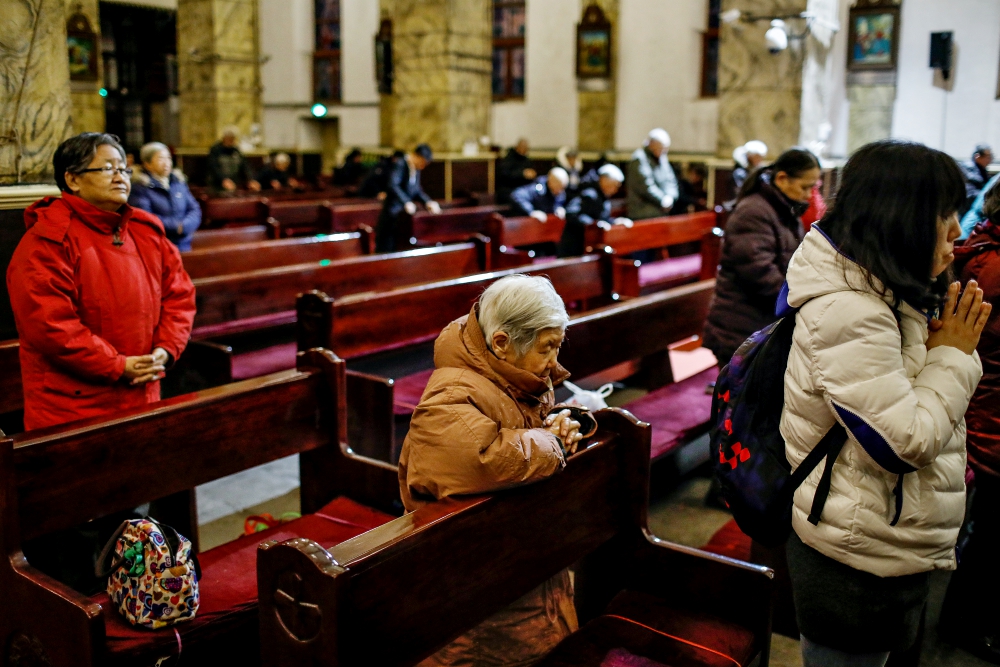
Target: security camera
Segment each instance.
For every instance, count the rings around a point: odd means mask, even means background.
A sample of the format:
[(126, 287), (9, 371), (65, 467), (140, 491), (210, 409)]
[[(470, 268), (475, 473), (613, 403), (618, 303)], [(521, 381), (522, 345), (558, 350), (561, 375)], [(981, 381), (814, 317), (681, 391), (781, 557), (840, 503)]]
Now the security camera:
[(765, 34), (765, 39), (769, 52), (773, 54), (777, 54), (786, 49), (788, 45), (788, 37), (784, 21), (780, 19), (771, 20), (771, 27)]

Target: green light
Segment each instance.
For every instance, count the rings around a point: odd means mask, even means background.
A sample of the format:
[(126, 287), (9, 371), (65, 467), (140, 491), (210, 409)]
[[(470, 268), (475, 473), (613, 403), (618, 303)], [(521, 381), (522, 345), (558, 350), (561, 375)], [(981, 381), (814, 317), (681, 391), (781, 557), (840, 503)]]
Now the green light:
[(320, 266), (324, 266), (322, 267), (329, 266), (332, 262), (328, 259), (324, 259), (319, 262)]
[(101, 97), (107, 97), (108, 93), (108, 92), (104, 87), (100, 88), (98, 92)]
[(327, 107), (320, 103), (315, 103), (311, 108), (311, 112), (313, 116), (318, 118), (326, 116), (327, 112)]

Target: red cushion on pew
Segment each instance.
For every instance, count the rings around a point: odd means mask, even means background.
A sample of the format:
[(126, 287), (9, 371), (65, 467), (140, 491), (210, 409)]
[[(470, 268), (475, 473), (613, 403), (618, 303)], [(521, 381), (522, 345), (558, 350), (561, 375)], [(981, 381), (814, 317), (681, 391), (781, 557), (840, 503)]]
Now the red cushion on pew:
[(645, 263), (640, 266), (638, 272), (638, 279), (640, 287), (645, 287), (650, 285), (665, 286), (673, 286), (696, 280), (700, 274), (702, 261), (700, 254), (694, 254)]
[(394, 414), (403, 415), (410, 415), (418, 404), (420, 400), (434, 369), (428, 370), (400, 378), (394, 382), (394, 391), (393, 395), (394, 405)]
[[(367, 507), (341, 496), (325, 506), (318, 512), (251, 536), (244, 536), (198, 555), (203, 572), (200, 584), (200, 608), (194, 620), (173, 626), (180, 632), (183, 644), (225, 633), (249, 622), (256, 632), (257, 583), (256, 578), (256, 550), (259, 543), (272, 539), (281, 541), (297, 537), (307, 537), (328, 548), (392, 520), (392, 516)], [(159, 649), (166, 655), (175, 655), (177, 642), (172, 628), (153, 630), (133, 627), (119, 614), (105, 592), (90, 597), (104, 608), (108, 653), (117, 657), (145, 654)]]
[(599, 666), (614, 652), (620, 657), (623, 649), (632, 654), (674, 667), (734, 667), (747, 665), (756, 653), (753, 634), (745, 628), (709, 615), (689, 610), (676, 610), (658, 597), (634, 591), (623, 591), (614, 598), (604, 613), (565, 639), (537, 667)]
[(652, 435), (651, 452), (653, 460), (666, 454), (680, 445), (704, 432), (710, 417), (712, 395), (704, 393), (708, 384), (715, 381), (718, 375), (718, 367), (712, 367), (685, 380), (665, 386), (623, 406), (638, 418), (652, 425)]
[(702, 550), (744, 561), (750, 562), (752, 539), (740, 530), (735, 520), (730, 520), (715, 533), (707, 544), (701, 547)]
[(292, 369), (296, 367), (297, 344), (294, 342), (271, 346), (266, 348), (234, 354), (232, 360), (233, 380), (241, 380), (258, 377), (284, 370)]

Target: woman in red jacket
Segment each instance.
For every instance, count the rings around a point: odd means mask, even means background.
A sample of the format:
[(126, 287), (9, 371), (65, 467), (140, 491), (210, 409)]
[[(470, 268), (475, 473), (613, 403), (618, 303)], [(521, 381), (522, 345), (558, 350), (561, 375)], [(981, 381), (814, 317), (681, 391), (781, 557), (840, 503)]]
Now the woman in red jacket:
[(167, 239), (159, 218), (126, 204), (132, 187), (123, 149), (114, 135), (84, 132), (61, 143), (54, 156), (55, 177), (63, 197), (42, 199), (25, 211), (26, 233), (15, 251), (7, 273), (7, 284), (19, 336), (25, 410), (25, 429), (35, 429), (84, 418), (105, 415), (159, 400), (159, 378), (186, 347), (195, 313), (194, 286), (182, 266), (177, 248)]
[[(952, 578), (941, 614), (939, 630), (948, 640), (995, 664), (1000, 664), (1000, 608), (997, 604), (1000, 588), (995, 569), (1000, 550), (1000, 318), (994, 315), (983, 331), (977, 348), (983, 367), (983, 376), (971, 400), (966, 414), (968, 462), (975, 474), (975, 489), (970, 510), (971, 535), (961, 554), (959, 566)], [(976, 280), (983, 291), (985, 301), (1000, 302), (1000, 184), (996, 184), (986, 193), (983, 208), (986, 221), (976, 228), (964, 244), (955, 248), (955, 269), (962, 281)]]

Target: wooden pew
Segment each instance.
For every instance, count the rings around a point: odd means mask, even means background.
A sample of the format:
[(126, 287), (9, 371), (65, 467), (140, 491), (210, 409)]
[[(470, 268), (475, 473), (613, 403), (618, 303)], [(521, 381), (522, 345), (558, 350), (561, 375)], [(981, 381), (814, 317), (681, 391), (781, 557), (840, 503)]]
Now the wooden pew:
[[(694, 281), (713, 278), (718, 264), (722, 234), (716, 226), (716, 216), (714, 212), (697, 213), (635, 221), (631, 229), (618, 224), (605, 231), (593, 224), (586, 229), (586, 246), (588, 252), (601, 252), (615, 256), (614, 267), (617, 292), (624, 296), (636, 296)], [(647, 263), (643, 263), (627, 258), (629, 254), (645, 250), (656, 249), (694, 242), (701, 243), (700, 254), (669, 258)]]
[(265, 224), (268, 218), (268, 199), (260, 197), (222, 197), (218, 198), (211, 198), (203, 202), (203, 219), (202, 228), (207, 229), (229, 226), (256, 225)]
[(448, 323), (467, 313), (486, 287), (503, 276), (519, 273), (547, 276), (567, 304), (583, 308), (610, 302), (610, 273), (606, 258), (592, 256), (560, 260), (440, 282), (407, 287), (375, 294), (359, 294), (337, 299), (318, 291), (301, 294), (297, 304), (298, 349), (326, 347), (352, 363), (348, 376), (348, 424), (351, 443), (359, 453), (382, 460), (395, 462), (411, 409), (398, 408), (396, 394), (397, 380), (418, 397), (433, 365), (432, 343)]
[(528, 246), (535, 246), (548, 243), (556, 245), (560, 242), (566, 221), (550, 214), (544, 223), (529, 216), (507, 217), (494, 213), (487, 224), (486, 231), (493, 245), (494, 259), (494, 266), (500, 268), (529, 264), (536, 259), (537, 253), (533, 250), (524, 250)]
[[(172, 494), (181, 493), (199, 484), (295, 453), (301, 454), (302, 511), (330, 516), (309, 516), (271, 530), (281, 539), (315, 533), (329, 546), (397, 516), (398, 485), (395, 467), (355, 456), (346, 445), (344, 415), (344, 363), (325, 351), (313, 351), (300, 357), (299, 369), (238, 383), (124, 412), (109, 420), (86, 420), (0, 440), (0, 529), (0, 585), (5, 603), (0, 610), (0, 636), (6, 665), (13, 649), (26, 654), (18, 664), (47, 664), (55, 667), (153, 665), (159, 657), (177, 655), (179, 642), (171, 627), (156, 631), (130, 627), (103, 594), (88, 597), (34, 569), (21, 553), (22, 542)], [(201, 608), (194, 620), (174, 626), (182, 639), (184, 661), (193, 665), (222, 664), (258, 664), (255, 564), (255, 548), (268, 534), (260, 533), (202, 553)], [(149, 479), (136, 481), (136, 461), (142, 461)], [(190, 529), (174, 524), (184, 535)]]
[(626, 413), (608, 410), (597, 413), (600, 429), (589, 446), (569, 459), (566, 469), (548, 480), (491, 495), (450, 499), (433, 503), (327, 550), (307, 539), (264, 542), (258, 549), (261, 655), (264, 667), (416, 664), (565, 568), (574, 567), (577, 608), (582, 626), (539, 664), (546, 666), (599, 664), (611, 648), (625, 648), (661, 663), (675, 665), (768, 665), (773, 570), (668, 542), (652, 536), (648, 527), (649, 429)]
[(192, 279), (307, 263), (341, 259), (368, 254), (373, 251), (374, 236), (371, 230), (367, 228), (357, 232), (241, 244), (240, 245), (205, 248), (182, 253), (184, 268)]
[(197, 230), (192, 238), (192, 249), (195, 250), (247, 243), (252, 243), (277, 238), (277, 230), (269, 224), (251, 225), (219, 229)]
[(488, 222), (494, 213), (506, 211), (507, 206), (479, 206), (475, 207), (443, 209), (441, 213), (435, 214), (420, 210), (412, 216), (402, 215), (398, 231), (399, 241), (403, 246), (430, 245), (460, 241), (476, 234), (485, 233)]
[(319, 201), (286, 200), (268, 203), (268, 219), (278, 230), (278, 238), (284, 238), (312, 234), (329, 234), (333, 232), (331, 201)]
[(7, 433), (15, 433), (23, 430), (23, 410), (24, 406), (22, 380), (19, 356), (19, 343), (17, 339), (0, 341), (0, 431)]
[(377, 202), (348, 204), (333, 206), (332, 213), (331, 229), (335, 232), (348, 232), (355, 231), (363, 227), (376, 228), (378, 219), (382, 209), (382, 203)]

